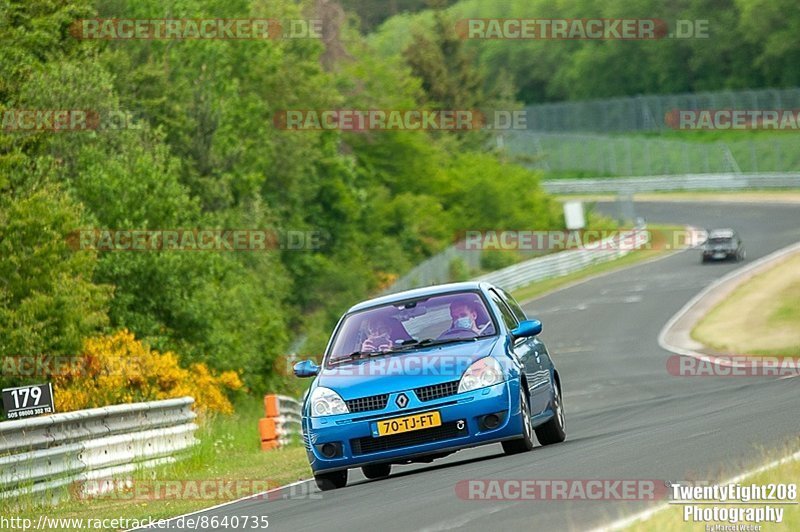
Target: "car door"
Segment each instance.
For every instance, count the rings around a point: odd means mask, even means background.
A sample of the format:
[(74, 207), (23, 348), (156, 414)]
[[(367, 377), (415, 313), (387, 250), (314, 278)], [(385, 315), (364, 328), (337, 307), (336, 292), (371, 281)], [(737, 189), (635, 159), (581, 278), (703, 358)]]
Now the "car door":
[[(545, 343), (537, 336), (531, 338), (531, 342), (538, 373), (529, 377), (529, 384), (532, 388), (538, 398), (541, 398), (541, 411), (547, 408), (552, 394), (552, 382), (550, 371), (552, 364)], [(500, 289), (498, 291), (519, 321), (527, 320), (528, 318), (524, 311), (514, 298), (504, 290)]]
[[(529, 390), (531, 412), (534, 416), (546, 409), (549, 403), (549, 394), (547, 394), (547, 386), (543, 384), (545, 374), (541, 359), (541, 342), (535, 337), (515, 339), (509, 349), (520, 365), (526, 376)], [(490, 289), (491, 298), (500, 312), (502, 318), (509, 330), (516, 328), (519, 324), (520, 320), (505, 297), (498, 291)], [(524, 313), (519, 309), (520, 316), (525, 319)]]

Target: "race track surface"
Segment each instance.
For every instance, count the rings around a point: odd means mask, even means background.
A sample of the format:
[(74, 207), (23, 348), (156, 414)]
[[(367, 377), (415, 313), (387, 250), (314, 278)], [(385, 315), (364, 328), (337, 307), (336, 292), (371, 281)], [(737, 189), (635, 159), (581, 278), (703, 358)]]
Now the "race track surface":
[[(459, 499), (454, 488), (458, 481), (472, 479), (714, 479), (763, 462), (762, 448), (775, 449), (797, 437), (800, 424), (800, 379), (679, 377), (668, 375), (665, 363), (670, 354), (658, 347), (657, 336), (668, 319), (708, 283), (742, 265), (733, 263), (701, 265), (699, 250), (690, 250), (650, 263), (642, 264), (553, 293), (524, 305), (528, 315), (544, 321), (543, 339), (552, 353), (562, 377), (566, 405), (568, 438), (565, 443), (510, 457), (503, 456), (500, 444), (460, 452), (431, 464), (395, 466), (391, 478), (367, 482), (359, 471), (351, 471), (349, 487), (310, 498), (244, 501), (209, 511), (214, 515), (269, 515), (270, 529), (291, 531), (310, 530), (389, 531), (402, 530), (500, 530), (519, 529), (584, 530), (644, 508), (653, 502), (564, 501), (472, 501)], [(800, 240), (800, 205), (637, 203), (637, 214), (652, 222), (686, 223), (700, 227), (733, 227), (740, 232), (750, 261)], [(614, 205), (600, 205), (600, 209), (610, 213)]]

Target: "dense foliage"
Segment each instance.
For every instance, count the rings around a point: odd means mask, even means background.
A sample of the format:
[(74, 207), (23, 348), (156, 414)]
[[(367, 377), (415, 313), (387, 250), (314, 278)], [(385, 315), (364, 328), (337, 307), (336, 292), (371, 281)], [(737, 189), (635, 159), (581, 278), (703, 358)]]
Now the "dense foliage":
[[(489, 73), (489, 79), (509, 73), (518, 89), (517, 98), (527, 103), (660, 93), (664, 94), (710, 90), (800, 86), (800, 40), (796, 37), (800, 28), (800, 13), (796, 0), (634, 0), (618, 1), (596, 0), (461, 0), (446, 11), (454, 21), (470, 18), (585, 19), (592, 18), (661, 19), (674, 34), (679, 21), (707, 21), (708, 38), (633, 40), (473, 40), (470, 44)], [(372, 39), (385, 55), (394, 55), (411, 43), (413, 33), (421, 27), (436, 31), (431, 11), (404, 13), (388, 19)]]
[[(425, 69), (448, 67), (454, 79), (488, 79), (472, 60), (443, 66), (442, 39), (427, 39), (424, 64), (410, 65), (401, 55), (386, 60), (364, 41), (356, 19), (347, 19), (334, 39), (222, 40), (80, 40), (69, 31), (74, 20), (88, 18), (315, 18), (315, 9), (332, 3), (309, 0), (96, 0), (0, 0), (0, 112), (18, 109), (90, 109), (103, 114), (120, 111), (132, 114), (134, 127), (116, 130), (41, 132), (0, 131), (0, 356), (81, 354), (86, 339), (126, 329), (157, 351), (179, 353), (183, 367), (202, 362), (214, 371), (239, 370), (250, 389), (260, 391), (281, 386), (283, 359), (293, 338), (308, 335), (307, 351), (318, 350), (342, 308), (380, 289), (382, 284), (447, 246), (461, 230), (480, 228), (511, 229), (561, 227), (559, 208), (542, 193), (535, 174), (497, 160), (484, 136), (408, 131), (358, 133), (335, 131), (282, 131), (272, 124), (277, 111), (295, 108), (402, 109), (439, 106), (442, 96), (455, 98), (462, 87), (456, 83), (426, 94)], [(90, 227), (114, 229), (231, 228), (318, 232), (325, 237), (318, 249), (262, 252), (121, 252), (75, 251), (68, 242), (71, 231)], [(489, 103), (504, 92), (489, 89), (484, 101), (470, 100), (469, 105)], [(23, 380), (4, 374), (2, 384)]]

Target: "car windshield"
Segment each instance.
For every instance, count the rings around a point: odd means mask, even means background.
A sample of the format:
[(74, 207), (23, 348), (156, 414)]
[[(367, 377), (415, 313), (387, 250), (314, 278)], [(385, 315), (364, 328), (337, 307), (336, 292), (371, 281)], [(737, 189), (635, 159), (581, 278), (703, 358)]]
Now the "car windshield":
[(734, 241), (731, 237), (717, 237), (713, 238), (709, 238), (708, 243), (711, 245), (725, 245), (730, 244)]
[(389, 353), (406, 351), (422, 346), (467, 341), (496, 334), (496, 327), (482, 297), (477, 292), (459, 292), (432, 296), (422, 299), (400, 301), (354, 313), (347, 316), (339, 328), (327, 357), (328, 364), (335, 364), (354, 359)]

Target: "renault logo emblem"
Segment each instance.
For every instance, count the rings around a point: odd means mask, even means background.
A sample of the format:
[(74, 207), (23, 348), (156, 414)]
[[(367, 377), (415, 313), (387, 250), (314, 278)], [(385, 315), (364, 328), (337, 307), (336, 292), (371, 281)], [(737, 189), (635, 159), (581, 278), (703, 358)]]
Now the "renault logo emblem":
[(408, 398), (404, 393), (400, 393), (396, 399), (396, 405), (400, 408), (404, 408), (407, 406), (408, 402)]

